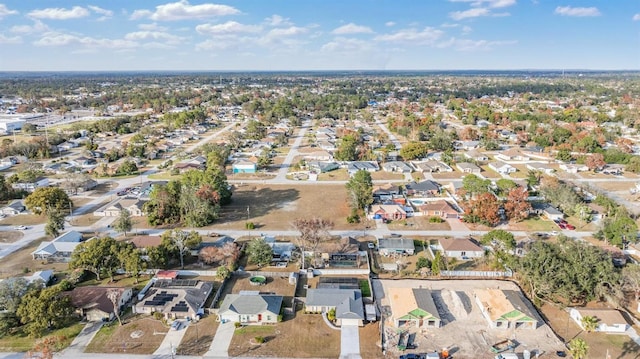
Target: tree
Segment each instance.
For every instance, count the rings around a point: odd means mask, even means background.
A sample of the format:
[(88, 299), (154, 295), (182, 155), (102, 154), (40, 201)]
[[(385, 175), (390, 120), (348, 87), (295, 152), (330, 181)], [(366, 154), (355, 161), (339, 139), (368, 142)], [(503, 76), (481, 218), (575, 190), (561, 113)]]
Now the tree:
[(27, 123), (22, 126), (22, 131), (26, 133), (33, 134), (35, 134), (37, 129), (36, 125), (35, 125), (31, 123)]
[(426, 156), (428, 152), (428, 147), (426, 143), (422, 142), (409, 142), (400, 149), (399, 153), (402, 158), (407, 161), (419, 158), (422, 158)]
[(584, 330), (590, 333), (591, 332), (597, 329), (598, 325), (598, 317), (586, 315), (581, 318), (581, 325)]
[(202, 239), (199, 233), (195, 231), (188, 232), (180, 230), (171, 230), (163, 233), (162, 238), (162, 242), (167, 246), (169, 253), (173, 252), (179, 257), (181, 268), (184, 268), (184, 258), (186, 254), (190, 253), (190, 250), (198, 247), (202, 243)]
[(359, 169), (347, 183), (346, 185), (348, 192), (349, 200), (352, 210), (357, 211), (355, 212), (365, 211), (370, 204), (373, 203), (373, 185), (371, 175), (368, 171)]
[[(314, 256), (318, 246), (322, 241), (328, 239), (330, 235), (329, 231), (334, 228), (334, 222), (326, 219), (318, 218), (307, 219), (299, 218), (293, 221), (293, 226), (300, 232), (300, 236), (297, 237), (299, 247), (304, 251), (306, 249), (312, 251)], [(303, 262), (303, 269), (304, 267), (304, 260)]]
[(113, 224), (113, 228), (118, 232), (122, 232), (126, 236), (127, 232), (131, 230), (133, 226), (133, 222), (131, 217), (131, 213), (124, 207), (120, 212), (118, 217)]
[(248, 259), (250, 263), (256, 264), (261, 267), (270, 263), (273, 257), (271, 248), (267, 242), (262, 238), (255, 238), (248, 243), (246, 251), (248, 255)]
[(69, 296), (61, 294), (62, 290), (60, 286), (53, 286), (38, 290), (28, 292), (22, 299), (17, 311), (17, 315), (25, 326), (25, 330), (30, 336), (39, 337), (43, 335), (47, 329), (55, 329), (60, 328), (67, 324), (73, 313), (73, 307)]
[(529, 188), (532, 188), (540, 184), (541, 177), (542, 177), (540, 172), (535, 170), (529, 170), (527, 174), (527, 176), (526, 181)]
[(134, 174), (138, 172), (138, 168), (135, 162), (134, 162), (130, 160), (126, 160), (117, 168), (116, 173), (118, 175), (129, 175)]
[(135, 248), (131, 243), (122, 244), (118, 254), (118, 258), (120, 262), (120, 266), (131, 276), (135, 279), (135, 282), (137, 285), (140, 273), (147, 269), (147, 262), (142, 258), (142, 254), (139, 249)]
[(516, 241), (513, 234), (504, 230), (500, 229), (496, 229), (490, 231), (483, 236), (481, 242), (484, 244), (492, 244), (493, 241), (497, 241), (503, 245), (505, 249), (510, 250), (515, 249), (516, 245)]
[(354, 161), (358, 159), (357, 154), (357, 148), (358, 140), (357, 135), (353, 134), (349, 134), (342, 137), (338, 148), (334, 154), (335, 159), (339, 161)]
[(51, 210), (59, 210), (65, 212), (69, 211), (71, 204), (71, 202), (67, 194), (61, 189), (57, 187), (37, 187), (25, 200), (25, 205), (32, 213), (39, 215)]
[(27, 280), (22, 277), (13, 277), (0, 282), (0, 312), (5, 311), (11, 313), (16, 313), (22, 298), (32, 287)]
[(83, 269), (91, 272), (95, 274), (98, 281), (105, 275), (113, 279), (113, 275), (120, 265), (118, 255), (122, 247), (120, 243), (109, 237), (97, 238), (82, 243), (78, 245), (72, 254), (69, 266), (72, 269)]
[(502, 178), (496, 181), (496, 187), (497, 187), (500, 194), (503, 195), (507, 193), (514, 188), (518, 186), (514, 181), (509, 179), (503, 178)]
[(148, 216), (147, 220), (150, 225), (160, 225), (168, 223), (176, 223), (180, 221), (180, 213), (179, 200), (181, 187), (179, 181), (171, 181), (166, 185), (154, 185), (151, 191), (149, 201), (144, 205), (144, 209)]
[(585, 164), (590, 170), (594, 171), (600, 169), (604, 167), (606, 163), (604, 160), (604, 156), (600, 153), (595, 153), (586, 157), (585, 162)]
[(504, 205), (505, 212), (508, 218), (512, 219), (516, 221), (520, 221), (528, 217), (532, 207), (530, 202), (528, 200), (528, 192), (525, 188), (517, 187), (512, 189), (508, 192), (507, 199)]
[(469, 174), (464, 177), (462, 182), (464, 190), (469, 194), (473, 196), (489, 192), (489, 186), (491, 185), (491, 181), (487, 179), (482, 179), (477, 176), (473, 174)]
[(586, 359), (589, 347), (585, 340), (581, 338), (576, 338), (571, 340), (569, 344), (569, 352), (574, 359)]
[(61, 349), (66, 338), (63, 336), (58, 335), (56, 336), (48, 336), (36, 342), (32, 350), (29, 350), (26, 354), (26, 358), (31, 359), (53, 359), (55, 353)]
[(47, 218), (47, 222), (45, 226), (45, 233), (50, 236), (54, 237), (58, 237), (65, 228), (64, 221), (65, 223), (65, 215), (61, 210), (57, 209), (51, 209), (46, 212)]
[(463, 205), (465, 213), (464, 220), (470, 223), (477, 223), (479, 222), (491, 226), (497, 225), (500, 221), (499, 210), (499, 203), (493, 194), (489, 193), (483, 193), (470, 200)]
[(436, 251), (434, 258), (431, 262), (431, 273), (434, 275), (439, 275), (441, 271), (441, 270), (444, 266), (444, 259), (441, 253), (441, 251)]
[(228, 242), (221, 246), (211, 246), (203, 248), (199, 253), (199, 257), (204, 263), (209, 264), (219, 263), (223, 266), (227, 266), (232, 267), (236, 262), (239, 259), (240, 251), (238, 247), (234, 242)]
[(558, 160), (565, 162), (569, 162), (569, 161), (573, 160), (573, 157), (570, 150), (568, 149), (560, 149), (556, 154), (555, 158)]
[(120, 290), (116, 288), (112, 288), (107, 291), (107, 298), (112, 302), (114, 314), (118, 320), (119, 324), (122, 326), (123, 324), (120, 315), (120, 308), (119, 301), (121, 297), (121, 292)]

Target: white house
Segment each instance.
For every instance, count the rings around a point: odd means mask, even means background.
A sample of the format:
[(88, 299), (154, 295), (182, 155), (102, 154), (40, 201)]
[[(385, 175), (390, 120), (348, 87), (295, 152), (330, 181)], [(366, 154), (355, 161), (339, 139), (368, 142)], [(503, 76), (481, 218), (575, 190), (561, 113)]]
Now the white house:
[(470, 239), (466, 238), (455, 239), (447, 237), (438, 240), (438, 249), (444, 252), (445, 256), (449, 258), (455, 258), (464, 260), (474, 258), (480, 258), (484, 256), (484, 249)]
[(20, 182), (14, 183), (12, 184), (12, 188), (20, 190), (24, 190), (29, 192), (33, 192), (36, 188), (49, 186), (49, 182), (48, 178), (44, 177), (38, 177), (40, 178), (36, 178), (34, 181), (28, 182)]
[(234, 174), (237, 173), (256, 173), (257, 168), (256, 164), (250, 161), (240, 159), (242, 160), (238, 160), (232, 164), (232, 169)]
[(70, 231), (63, 234), (51, 241), (46, 241), (41, 243), (36, 250), (31, 253), (34, 260), (37, 259), (44, 259), (54, 261), (68, 262), (71, 258), (71, 256), (76, 247), (81, 243), (82, 237), (82, 233), (75, 231)]
[(589, 169), (586, 165), (576, 164), (564, 164), (564, 163), (559, 165), (559, 168), (563, 170), (568, 173), (572, 173), (585, 172), (589, 170)]
[(268, 295), (250, 291), (243, 291), (239, 294), (227, 294), (218, 311), (218, 316), (221, 321), (238, 322), (245, 325), (251, 325), (274, 324), (278, 322), (278, 318), (282, 304), (283, 297), (278, 295)]
[(518, 170), (516, 168), (508, 164), (501, 162), (493, 162), (488, 165), (488, 167), (497, 172), (500, 174), (507, 174), (514, 173)]
[(605, 309), (589, 308), (570, 308), (570, 316), (583, 330), (585, 329), (582, 324), (582, 319), (587, 316), (595, 317), (597, 320), (597, 325), (595, 329), (596, 332), (613, 333), (624, 333), (629, 328), (629, 324), (618, 310), (603, 308)]

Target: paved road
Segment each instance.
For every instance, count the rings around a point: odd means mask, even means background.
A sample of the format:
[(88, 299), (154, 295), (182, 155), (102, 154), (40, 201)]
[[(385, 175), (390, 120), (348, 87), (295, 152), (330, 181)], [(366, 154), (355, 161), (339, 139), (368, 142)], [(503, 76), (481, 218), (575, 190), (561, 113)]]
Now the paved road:
[(310, 121), (305, 121), (301, 126), (296, 136), (296, 138), (279, 169), (276, 177), (272, 179), (268, 180), (268, 182), (273, 183), (285, 183), (289, 181), (286, 176), (293, 161), (298, 154), (298, 150), (307, 131), (310, 126)]

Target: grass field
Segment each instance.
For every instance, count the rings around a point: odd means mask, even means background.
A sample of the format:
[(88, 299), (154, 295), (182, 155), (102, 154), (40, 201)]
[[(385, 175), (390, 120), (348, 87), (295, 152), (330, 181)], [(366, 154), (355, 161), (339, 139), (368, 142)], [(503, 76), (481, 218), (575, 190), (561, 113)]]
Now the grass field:
[[(90, 353), (120, 353), (143, 354), (152, 354), (160, 345), (165, 336), (164, 334), (170, 329), (160, 321), (146, 316), (129, 319), (127, 323), (121, 326), (116, 321), (102, 327), (88, 346), (85, 352)], [(137, 334), (132, 337), (133, 332)]]
[(23, 233), (19, 231), (1, 231), (0, 234), (0, 243), (13, 243), (23, 237)]
[[(20, 332), (19, 334), (4, 337), (0, 338), (0, 352), (25, 352), (31, 350), (39, 339), (30, 337)], [(59, 349), (63, 349), (69, 346), (73, 340), (80, 332), (84, 326), (84, 323), (76, 323), (65, 328), (53, 331), (46, 336), (58, 336), (62, 338), (62, 340), (59, 344)]]
[(216, 315), (209, 315), (196, 323), (192, 322), (185, 330), (187, 330), (181, 342), (176, 351), (177, 355), (190, 355), (203, 356), (210, 348), (210, 346), (219, 324), (216, 320)]
[(43, 215), (37, 216), (39, 215), (27, 214), (21, 214), (13, 216), (9, 216), (1, 220), (0, 219), (0, 224), (16, 226), (17, 225), (23, 225), (27, 226), (39, 224), (46, 222), (46, 217)]

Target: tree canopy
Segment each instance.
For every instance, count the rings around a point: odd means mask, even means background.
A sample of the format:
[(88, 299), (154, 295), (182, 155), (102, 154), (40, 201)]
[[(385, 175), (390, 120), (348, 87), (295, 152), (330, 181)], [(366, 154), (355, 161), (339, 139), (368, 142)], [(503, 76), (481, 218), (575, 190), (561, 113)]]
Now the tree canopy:
[(37, 187), (25, 200), (25, 205), (32, 213), (39, 215), (48, 211), (49, 210), (56, 210), (68, 212), (71, 205), (70, 199), (65, 191), (57, 187)]

